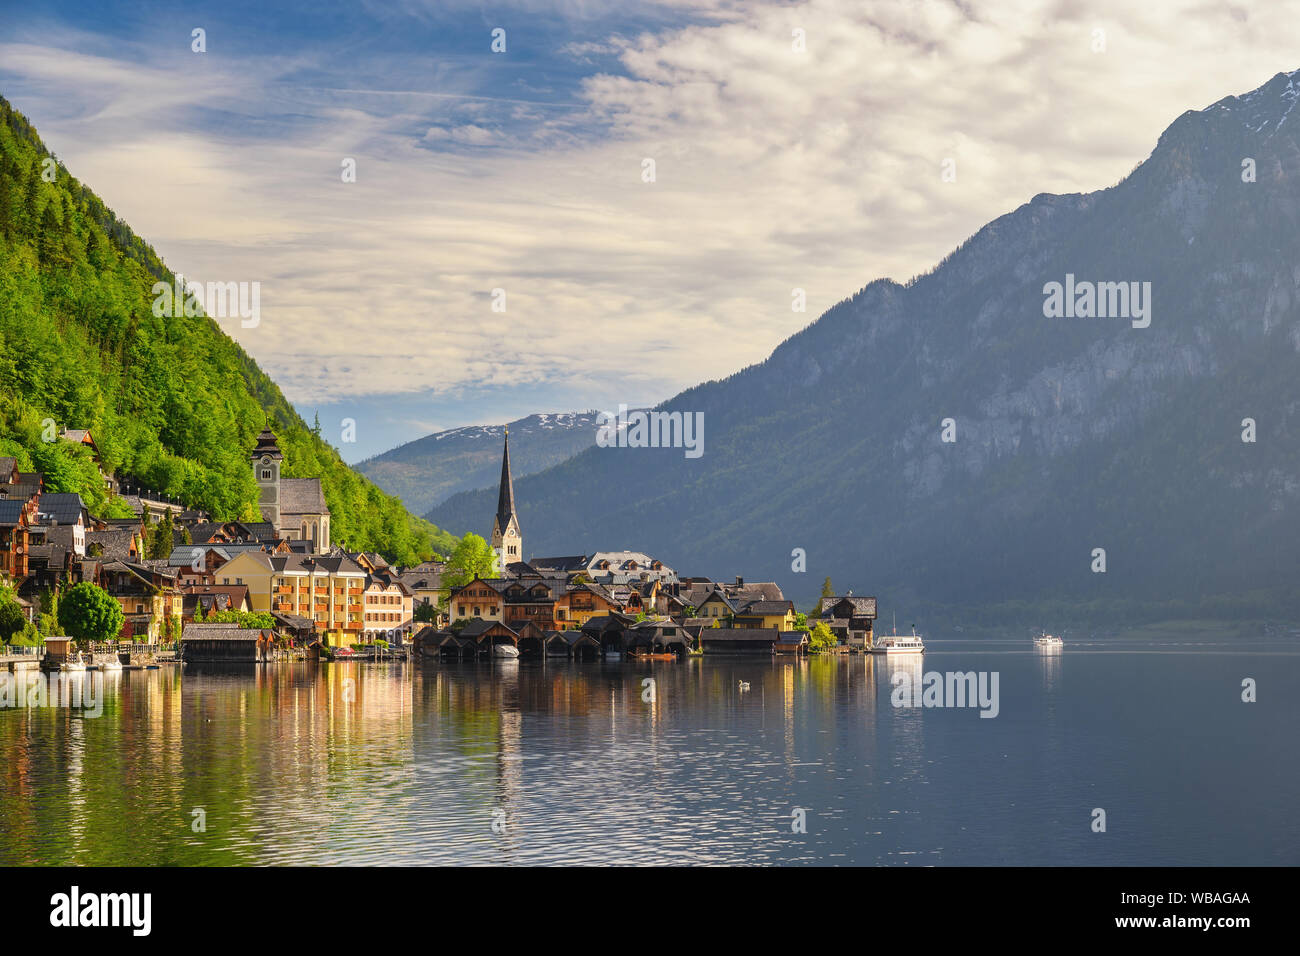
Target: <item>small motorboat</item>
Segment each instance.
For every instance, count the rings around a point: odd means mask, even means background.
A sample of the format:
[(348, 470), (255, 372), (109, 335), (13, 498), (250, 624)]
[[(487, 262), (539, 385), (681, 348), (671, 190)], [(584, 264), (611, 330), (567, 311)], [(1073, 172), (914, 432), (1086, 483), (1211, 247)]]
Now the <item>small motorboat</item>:
[(1063, 642), (1062, 638), (1048, 634), (1044, 632), (1034, 639), (1035, 646), (1044, 648), (1063, 647)]
[(519, 656), (519, 651), (514, 645), (508, 644), (493, 644), (492, 654), (494, 658), (503, 659), (517, 659)]

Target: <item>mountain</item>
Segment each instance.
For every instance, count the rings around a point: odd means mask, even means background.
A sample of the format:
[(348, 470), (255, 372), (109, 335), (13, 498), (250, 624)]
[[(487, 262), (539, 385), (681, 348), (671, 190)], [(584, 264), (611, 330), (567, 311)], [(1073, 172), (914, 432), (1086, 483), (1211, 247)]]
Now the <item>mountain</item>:
[(456, 492), (484, 487), (495, 481), (500, 467), (504, 428), (508, 428), (514, 441), (525, 450), (511, 457), (515, 476), (531, 474), (561, 462), (596, 443), (596, 412), (586, 412), (531, 415), (503, 426), (470, 426), (437, 432), (405, 444), (357, 464), (355, 468), (384, 490), (401, 498), (410, 510), (423, 513)]
[[(1300, 376), (1300, 113), (1300, 74), (1279, 74), (1259, 89), (1177, 117), (1146, 160), (1111, 188), (1087, 194), (1041, 195), (984, 227), (929, 272), (904, 284), (877, 279), (780, 345), (767, 360), (727, 378), (690, 388), (660, 407), (705, 415), (704, 455), (693, 460), (674, 449), (594, 448), (515, 485), (526, 554), (569, 554), (591, 549), (639, 548), (691, 573), (774, 578), (802, 603), (816, 595), (824, 576), (904, 611), (921, 606), (970, 620), (1044, 619), (1047, 610), (1086, 619), (1295, 613), (1300, 545)], [(1056, 289), (1074, 282), (1150, 282), (1150, 320), (1058, 316)], [(494, 489), (455, 495), (429, 514), (453, 532), (490, 527)], [(806, 549), (807, 571), (792, 571), (795, 548)], [(1105, 549), (1106, 572), (1092, 571), (1096, 548)], [(943, 442), (943, 420), (954, 420), (955, 442)], [(1116, 289), (1108, 289), (1107, 304), (1120, 307)]]
[(22, 469), (44, 471), (48, 490), (80, 493), (97, 515), (120, 515), (125, 505), (107, 496), (96, 469), (80, 446), (52, 440), (62, 428), (91, 429), (107, 468), (212, 513), (218, 519), (257, 518), (257, 491), (247, 456), (259, 431), (271, 420), (286, 458), (285, 477), (320, 477), (332, 518), (332, 538), (353, 548), (381, 551), (391, 560), (409, 564), (435, 551), (449, 551), (456, 539), (405, 510), (399, 502), (347, 467), (336, 451), (312, 432), (258, 365), (207, 316), (162, 318), (153, 315), (153, 283), (176, 281), (154, 250), (57, 162), (24, 116), (0, 97), (0, 456), (16, 456)]

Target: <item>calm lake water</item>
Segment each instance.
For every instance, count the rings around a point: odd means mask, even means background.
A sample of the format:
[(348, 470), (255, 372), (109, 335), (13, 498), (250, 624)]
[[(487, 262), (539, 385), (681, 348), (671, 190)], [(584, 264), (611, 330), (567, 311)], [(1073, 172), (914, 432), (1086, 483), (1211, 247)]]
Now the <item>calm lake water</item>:
[[(858, 656), (791, 662), (727, 657), (654, 663), (309, 664), (233, 669), (170, 668), (106, 675), (101, 716), (62, 706), (0, 708), (0, 864), (379, 864), (496, 863), (733, 864), (1300, 864), (1300, 766), (1295, 757), (1300, 711), (1300, 641), (1292, 640), (1105, 640), (1072, 642), (1060, 653), (1034, 650), (1028, 641), (933, 640), (919, 665)], [(973, 708), (895, 708), (893, 674), (997, 672), (1000, 712), (990, 720)], [(1257, 681), (1257, 703), (1241, 702), (1244, 678)], [(1106, 811), (1106, 833), (1092, 831), (1093, 808)], [(654, 701), (643, 701), (645, 676), (656, 679)], [(206, 832), (193, 832), (196, 808), (205, 816)], [(791, 832), (801, 809), (807, 832)]]

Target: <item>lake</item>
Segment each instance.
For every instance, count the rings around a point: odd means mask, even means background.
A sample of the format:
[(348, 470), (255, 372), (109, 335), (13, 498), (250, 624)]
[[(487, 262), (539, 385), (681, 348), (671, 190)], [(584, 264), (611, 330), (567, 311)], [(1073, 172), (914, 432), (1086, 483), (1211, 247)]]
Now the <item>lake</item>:
[[(546, 864), (1227, 865), (1300, 864), (1300, 765), (1295, 758), (1300, 700), (1300, 643), (1294, 637), (1250, 640), (1116, 638), (1072, 641), (1055, 653), (1019, 640), (931, 640), (921, 662), (858, 655), (788, 660), (713, 657), (676, 662), (383, 664), (289, 664), (221, 670), (188, 665), (102, 675), (102, 698), (94, 710), (21, 698), (0, 709), (0, 864), (154, 865), (369, 864)], [(982, 717), (979, 706), (895, 706), (899, 694), (930, 672), (982, 674), (997, 691), (996, 716)], [(1245, 679), (1256, 681), (1257, 702), (1242, 702)], [(1094, 832), (1095, 808), (1105, 812), (1105, 832)]]

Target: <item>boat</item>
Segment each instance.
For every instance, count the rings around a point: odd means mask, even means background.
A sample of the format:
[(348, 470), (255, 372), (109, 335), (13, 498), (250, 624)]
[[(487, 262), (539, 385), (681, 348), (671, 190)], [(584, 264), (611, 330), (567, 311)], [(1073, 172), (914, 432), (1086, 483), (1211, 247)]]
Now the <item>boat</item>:
[(519, 656), (519, 651), (514, 645), (508, 644), (494, 644), (492, 650), (493, 657), (501, 659), (517, 659)]
[(1044, 632), (1034, 639), (1034, 644), (1039, 647), (1059, 647), (1063, 646), (1063, 642), (1062, 638), (1048, 634)]
[(903, 635), (893, 634), (878, 636), (871, 647), (869, 653), (891, 655), (918, 655), (924, 653), (925, 647), (922, 637), (917, 634), (913, 625), (911, 635)]
[(86, 672), (87, 666), (82, 657), (79, 651), (75, 656), (62, 663), (60, 670), (66, 672)]
[(100, 671), (121, 671), (123, 666), (120, 660), (115, 657), (111, 657), (98, 665)]

